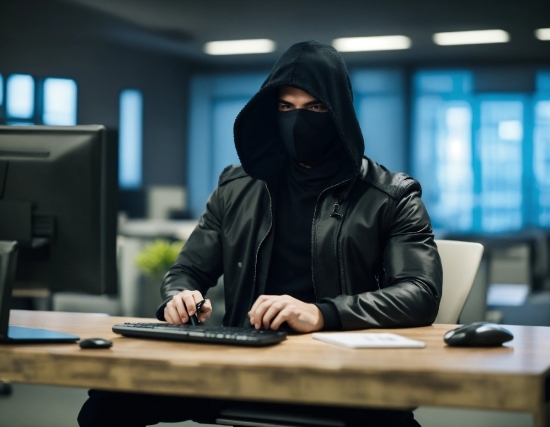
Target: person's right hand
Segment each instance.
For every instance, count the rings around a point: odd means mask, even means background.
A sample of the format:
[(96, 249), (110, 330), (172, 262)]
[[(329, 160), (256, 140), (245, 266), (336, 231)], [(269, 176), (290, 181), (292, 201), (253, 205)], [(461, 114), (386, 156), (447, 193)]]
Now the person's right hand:
[[(166, 305), (164, 312), (165, 319), (168, 323), (175, 324), (181, 324), (189, 322), (189, 317), (196, 313), (196, 304), (204, 299), (202, 295), (199, 291), (193, 291), (185, 290), (173, 297)], [(200, 312), (197, 315), (200, 322), (203, 322), (210, 317), (212, 310), (211, 300), (207, 299), (203, 305)]]

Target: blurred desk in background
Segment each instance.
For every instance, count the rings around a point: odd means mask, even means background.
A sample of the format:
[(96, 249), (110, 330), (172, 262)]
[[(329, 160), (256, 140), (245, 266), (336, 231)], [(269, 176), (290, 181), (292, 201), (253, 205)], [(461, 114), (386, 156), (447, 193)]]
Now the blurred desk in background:
[[(511, 286), (502, 286), (498, 289), (510, 289), (513, 284), (523, 288), (527, 287), (530, 292), (538, 292), (550, 289), (550, 279), (549, 234), (546, 230), (538, 229), (529, 229), (512, 233), (494, 234), (456, 234), (440, 232), (440, 238), (451, 240), (468, 241), (481, 243), (484, 247), (484, 253), (475, 282), (460, 319), (462, 323), (484, 320), (489, 313), (492, 321), (496, 321), (494, 312), (487, 313), (487, 308), (490, 302), (487, 298), (489, 287), (494, 284)], [(504, 323), (511, 323), (505, 318)]]
[(550, 288), (550, 234), (547, 230), (539, 229), (527, 229), (515, 232), (496, 234), (445, 234), (445, 239), (477, 242), (482, 244), (485, 248), (484, 255), (490, 266), (489, 277), (490, 283), (509, 283), (528, 284), (533, 292)]
[(199, 221), (193, 220), (128, 220), (119, 223), (118, 236), (118, 260), (119, 282), (119, 297), (122, 315), (131, 316), (153, 317), (157, 306), (160, 302), (160, 284), (153, 283), (142, 275), (136, 265), (136, 258), (138, 254), (148, 243), (161, 238), (173, 241), (179, 240), (186, 241)]
[(198, 220), (161, 220), (146, 219), (142, 220), (127, 220), (123, 221), (119, 224), (118, 233), (119, 236), (130, 237), (154, 239), (155, 238), (166, 238), (176, 240), (187, 240), (190, 235), (198, 223)]

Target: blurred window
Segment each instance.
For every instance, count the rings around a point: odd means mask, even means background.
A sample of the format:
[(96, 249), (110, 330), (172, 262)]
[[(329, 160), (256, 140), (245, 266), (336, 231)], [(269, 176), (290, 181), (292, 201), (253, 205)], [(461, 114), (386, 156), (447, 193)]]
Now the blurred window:
[(394, 172), (403, 172), (408, 170), (405, 128), (405, 112), (404, 77), (402, 72), (395, 70), (357, 70), (351, 73), (351, 79), (354, 92), (355, 108), (365, 143), (365, 155)]
[(240, 163), (234, 146), (233, 129), (235, 118), (248, 101), (259, 89), (268, 73), (251, 73), (245, 74), (196, 76), (191, 80), (188, 149), (188, 207), (192, 216), (197, 217), (203, 212), (207, 199), (217, 185), (220, 173), (227, 165)]
[(133, 189), (141, 187), (142, 183), (142, 140), (143, 118), (143, 100), (142, 93), (137, 90), (129, 89), (121, 91), (120, 98), (119, 123), (119, 186), (123, 189)]
[(550, 227), (550, 72), (540, 72), (537, 76), (537, 92), (533, 103), (534, 107), (533, 151), (533, 163), (535, 190), (534, 223), (541, 226), (546, 227)]
[(486, 94), (472, 93), (474, 74), (466, 71), (430, 71), (416, 73), (414, 80), (412, 157), (413, 175), (423, 186), (423, 197), (432, 218), (434, 228), (457, 232), (494, 233), (513, 231), (532, 224), (550, 225), (550, 160), (550, 88), (542, 96), (545, 80), (540, 78), (539, 95), (535, 96), (534, 115), (530, 114), (531, 97), (520, 93), (496, 93)]
[(71, 79), (48, 78), (44, 80), (43, 91), (44, 106), (43, 107), (43, 124), (48, 125), (76, 125), (77, 119), (77, 86), (75, 81)]
[(4, 80), (2, 74), (0, 74), (0, 124), (5, 122), (4, 121), (5, 114), (4, 97)]
[(478, 156), (479, 178), (480, 230), (488, 232), (500, 232), (521, 229), (524, 223), (523, 208), (524, 204), (523, 196), (524, 182), (523, 178), (524, 146), (524, 119), (525, 101), (516, 96), (506, 95), (493, 95), (489, 97), (479, 97), (479, 129), (477, 133), (476, 152)]
[(213, 103), (212, 119), (215, 124), (212, 131), (212, 163), (211, 185), (214, 189), (218, 182), (219, 176), (225, 167), (231, 164), (241, 164), (235, 148), (233, 134), (233, 125), (236, 117), (249, 100), (249, 98), (236, 97), (238, 98), (220, 99), (215, 99)]
[(35, 85), (34, 80), (31, 75), (13, 74), (7, 78), (6, 87), (6, 114), (9, 119), (32, 119), (34, 115), (35, 102)]
[(472, 159), (472, 101), (471, 97), (472, 73), (459, 71), (447, 72), (418, 72), (414, 79), (413, 134), (412, 150), (413, 176), (419, 180), (423, 188), (423, 196), (435, 228), (457, 231), (470, 231), (474, 225), (474, 175)]

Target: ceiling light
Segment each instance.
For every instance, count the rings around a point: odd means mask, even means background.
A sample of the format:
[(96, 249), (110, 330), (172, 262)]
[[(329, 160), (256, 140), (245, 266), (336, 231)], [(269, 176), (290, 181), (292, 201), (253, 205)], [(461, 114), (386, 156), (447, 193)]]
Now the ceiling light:
[(500, 43), (504, 43), (510, 41), (510, 36), (506, 31), (500, 30), (482, 30), (480, 31), (472, 31), (450, 32), (435, 33), (433, 36), (434, 43), (441, 45), (456, 45), (477, 44)]
[(341, 52), (373, 51), (390, 50), (401, 50), (410, 48), (411, 44), (410, 38), (400, 35), (395, 35), (391, 36), (363, 37), (340, 38), (333, 40), (332, 45), (334, 48)]
[(538, 29), (535, 31), (535, 35), (539, 40), (548, 41), (550, 40), (550, 28), (540, 28), (542, 29)]
[(267, 53), (272, 52), (276, 49), (276, 44), (273, 40), (265, 39), (251, 39), (247, 40), (214, 41), (204, 44), (204, 52), (211, 55), (224, 55), (247, 54)]

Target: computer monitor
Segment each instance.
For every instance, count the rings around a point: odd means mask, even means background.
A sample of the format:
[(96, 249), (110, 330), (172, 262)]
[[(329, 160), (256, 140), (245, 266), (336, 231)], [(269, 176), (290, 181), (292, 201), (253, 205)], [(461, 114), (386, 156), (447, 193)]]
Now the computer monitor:
[(104, 126), (88, 126), (57, 127), (41, 126), (0, 126), (0, 241), (18, 241), (19, 251), (14, 287), (45, 287), (53, 291), (80, 291), (92, 294), (117, 294), (116, 243), (117, 209), (117, 147), (108, 145)]
[(13, 286), (17, 261), (18, 249), (18, 244), (14, 241), (0, 241), (0, 344), (19, 343), (68, 343), (78, 341), (80, 336), (50, 330), (24, 327), (9, 325), (9, 321)]

